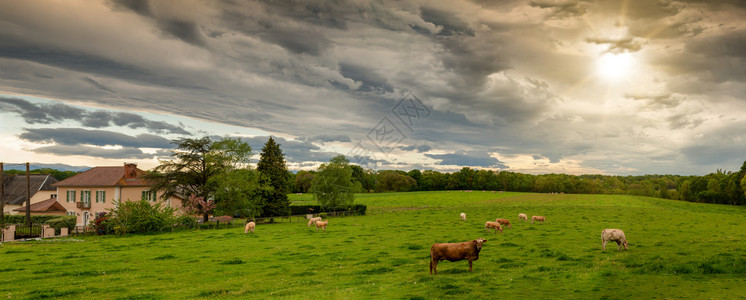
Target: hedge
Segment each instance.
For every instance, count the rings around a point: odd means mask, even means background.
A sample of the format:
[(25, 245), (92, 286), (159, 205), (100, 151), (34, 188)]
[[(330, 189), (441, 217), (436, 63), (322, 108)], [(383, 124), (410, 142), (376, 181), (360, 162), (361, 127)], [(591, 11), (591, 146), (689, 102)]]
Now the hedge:
[[(63, 217), (72, 217), (76, 218), (78, 217), (71, 216), (49, 215), (31, 215), (31, 224), (48, 224), (48, 221), (51, 220)], [(25, 214), (21, 215), (4, 215), (5, 224), (26, 224)]]
[(313, 208), (313, 213), (329, 212), (340, 211), (352, 211), (360, 215), (364, 215), (367, 209), (367, 206), (358, 204), (359, 205), (354, 205), (350, 207), (338, 207), (334, 208), (328, 207), (322, 207), (318, 205), (306, 205), (290, 206), (292, 216), (293, 215), (300, 215), (307, 214), (309, 208)]
[(65, 228), (65, 227), (71, 230), (76, 226), (77, 221), (77, 217), (75, 216), (57, 216), (57, 218), (52, 219), (45, 222), (51, 227), (57, 229), (61, 228)]

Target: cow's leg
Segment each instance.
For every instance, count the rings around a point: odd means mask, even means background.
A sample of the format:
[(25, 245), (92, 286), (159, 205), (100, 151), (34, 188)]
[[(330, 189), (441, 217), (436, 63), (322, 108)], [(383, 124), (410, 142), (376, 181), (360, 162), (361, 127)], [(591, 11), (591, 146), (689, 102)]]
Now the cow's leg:
[(607, 242), (605, 239), (602, 243), (602, 247), (604, 251), (605, 250), (605, 246), (607, 243)]
[(469, 267), (469, 272), (472, 272), (472, 259), (468, 259)]

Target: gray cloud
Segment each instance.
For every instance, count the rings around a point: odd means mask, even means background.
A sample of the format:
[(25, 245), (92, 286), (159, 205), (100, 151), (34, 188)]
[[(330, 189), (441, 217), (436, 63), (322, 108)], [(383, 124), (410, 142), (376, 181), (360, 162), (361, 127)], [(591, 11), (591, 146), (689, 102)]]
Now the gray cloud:
[(473, 151), (469, 152), (465, 151), (456, 151), (455, 153), (445, 154), (425, 154), (425, 156), (438, 160), (441, 160), (436, 164), (443, 165), (469, 166), (478, 167), (505, 169), (509, 168), (504, 163), (486, 153)]
[[(262, 1), (182, 2), (178, 9), (169, 9), (170, 2), (121, 0), (106, 6), (10, 1), (0, 11), (0, 93), (26, 95), (107, 108), (117, 112), (80, 110), (64, 104), (46, 105), (0, 100), (2, 112), (20, 115), (31, 126), (15, 125), (17, 129), (74, 120), (89, 129), (120, 125), (122, 131), (141, 128), (156, 133), (188, 134), (182, 126), (148, 120), (130, 111), (154, 111), (176, 116), (262, 130), (286, 137), (281, 142), (290, 162), (325, 162), (336, 154), (336, 142), (365, 141), (367, 133), (395, 106), (406, 88), (432, 109), (432, 114), (406, 131), (407, 139), (386, 160), (387, 167), (408, 163), (399, 155), (427, 157), (418, 153), (437, 151), (484, 159), (463, 161), (469, 164), (495, 164), (479, 153), (497, 153), (514, 168), (518, 166), (507, 158), (537, 157), (551, 161), (542, 167), (560, 167), (567, 163), (599, 168), (598, 172), (675, 172), (677, 168), (703, 173), (713, 166), (703, 159), (689, 159), (680, 165), (662, 157), (704, 157), (711, 148), (681, 142), (683, 136), (715, 136), (717, 124), (740, 124), (746, 114), (742, 95), (746, 94), (744, 59), (743, 4), (733, 1), (534, 1), (376, 2)], [(609, 52), (632, 52), (650, 72), (630, 79), (634, 85), (606, 86), (594, 77), (593, 67), (600, 48)], [(257, 155), (267, 137), (251, 143)], [(730, 140), (735, 150), (744, 148), (743, 140)], [(454, 157), (444, 156), (437, 160), (460, 161)]]
[(608, 45), (606, 52), (613, 53), (636, 52), (642, 49), (642, 42), (631, 37), (627, 37), (625, 38), (620, 38), (616, 39), (610, 38), (585, 38), (586, 42), (591, 43), (604, 45)]
[(131, 136), (111, 131), (97, 130), (90, 130), (78, 128), (41, 128), (37, 129), (31, 128), (27, 128), (18, 138), (37, 143), (53, 143), (72, 146), (77, 145), (112, 146), (118, 146), (140, 148), (140, 147), (155, 148), (173, 148), (174, 146), (169, 140), (156, 135), (148, 134), (142, 134), (135, 136)]
[(404, 151), (413, 151), (415, 150), (420, 153), (426, 152), (431, 150), (432, 148), (428, 145), (424, 144), (422, 145), (417, 145), (403, 146), (399, 146), (398, 148)]
[(584, 1), (549, 1), (543, 0), (541, 1), (530, 1), (529, 5), (533, 7), (538, 7), (544, 9), (549, 9), (552, 11), (550, 17), (562, 18), (582, 16), (582, 15), (586, 14), (587, 10), (584, 5)]
[(46, 124), (57, 123), (67, 120), (79, 121), (83, 125), (87, 127), (98, 128), (109, 127), (112, 123), (118, 126), (126, 126), (133, 129), (144, 128), (151, 132), (160, 133), (168, 133), (190, 135), (191, 133), (178, 126), (172, 125), (165, 122), (148, 120), (138, 115), (131, 113), (125, 113), (109, 112), (100, 110), (96, 111), (88, 111), (59, 103), (51, 104), (41, 104), (37, 105), (22, 99), (0, 97), (0, 106), (3, 112), (8, 112), (20, 114), (28, 124)]
[[(273, 137), (276, 143), (280, 145), (287, 162), (327, 162), (334, 157), (342, 153), (331, 152), (325, 151), (320, 147), (308, 141), (303, 142), (288, 140), (281, 137)], [(263, 147), (270, 137), (267, 136), (256, 136), (258, 137), (242, 138), (252, 147), (252, 152), (258, 160)]]
[(311, 137), (304, 139), (308, 142), (328, 143), (331, 142), (350, 142), (351, 140), (349, 136), (345, 135), (332, 135), (327, 134), (323, 135), (320, 135)]

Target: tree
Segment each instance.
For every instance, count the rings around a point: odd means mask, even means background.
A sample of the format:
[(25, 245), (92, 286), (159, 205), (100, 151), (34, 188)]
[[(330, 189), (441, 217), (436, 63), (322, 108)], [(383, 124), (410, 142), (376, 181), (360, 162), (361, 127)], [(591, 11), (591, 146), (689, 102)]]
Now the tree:
[[(173, 160), (161, 161), (159, 165), (145, 177), (153, 183), (152, 191), (162, 191), (164, 199), (175, 195), (184, 199), (194, 194), (210, 201), (219, 201), (223, 199), (214, 199), (215, 190), (221, 185), (215, 178), (234, 169), (247, 166), (251, 155), (251, 149), (249, 145), (241, 140), (226, 137), (213, 142), (208, 136), (196, 139), (186, 138), (175, 139), (172, 143), (176, 144), (176, 150), (172, 151)], [(209, 212), (202, 212), (204, 222), (208, 220)], [(184, 204), (189, 205), (188, 201)]]
[(261, 187), (259, 184), (261, 174), (257, 171), (246, 168), (232, 170), (214, 177), (216, 187), (215, 197), (217, 204), (214, 211), (216, 215), (227, 215), (253, 218), (261, 215), (264, 203), (261, 195)]
[(294, 189), (296, 192), (305, 193), (309, 191), (311, 186), (312, 181), (315, 175), (313, 172), (306, 171), (302, 170), (297, 173), (295, 177), (295, 187)]
[(415, 190), (417, 184), (416, 180), (412, 178), (402, 171), (397, 171), (386, 170), (378, 172), (377, 179), (375, 186), (375, 192), (388, 192), (390, 191), (403, 192)]
[(354, 199), (354, 188), (352, 173), (352, 169), (349, 164), (349, 160), (342, 155), (338, 155), (330, 160), (328, 164), (323, 164), (319, 167), (316, 175), (313, 180), (311, 191), (313, 192), (315, 198), (321, 206), (334, 208), (353, 205)]
[(270, 137), (262, 149), (260, 156), (260, 160), (257, 166), (257, 170), (262, 174), (259, 181), (260, 189), (259, 195), (264, 203), (263, 211), (263, 215), (272, 217), (275, 216), (286, 216), (290, 214), (290, 201), (287, 195), (290, 191), (290, 177), (282, 151), (277, 143)]

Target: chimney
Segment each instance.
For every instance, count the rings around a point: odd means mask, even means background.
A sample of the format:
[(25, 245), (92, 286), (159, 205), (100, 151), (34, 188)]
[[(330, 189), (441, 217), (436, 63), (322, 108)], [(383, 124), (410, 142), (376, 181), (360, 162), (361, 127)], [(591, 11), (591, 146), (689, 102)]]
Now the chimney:
[(124, 163), (124, 176), (126, 180), (135, 179), (137, 179), (137, 164), (135, 163)]

